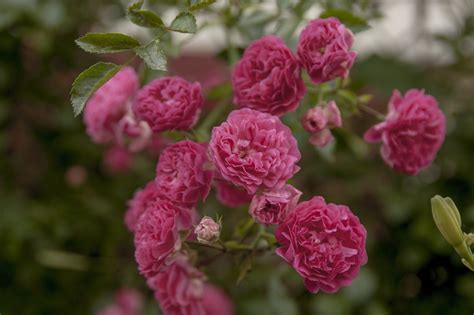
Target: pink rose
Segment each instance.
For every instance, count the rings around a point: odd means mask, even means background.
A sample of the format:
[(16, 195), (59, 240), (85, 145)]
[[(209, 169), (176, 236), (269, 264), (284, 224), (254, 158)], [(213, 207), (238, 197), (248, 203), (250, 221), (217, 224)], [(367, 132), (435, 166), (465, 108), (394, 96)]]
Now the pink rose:
[(205, 200), (209, 192), (213, 175), (212, 166), (208, 160), (207, 155), (207, 144), (185, 140), (169, 145), (163, 152), (160, 157), (156, 170), (156, 181), (158, 189), (162, 194), (171, 200), (188, 205), (194, 205), (200, 200)]
[(247, 107), (279, 116), (295, 110), (298, 106), (304, 95), (305, 91), (305, 86), (301, 76), (301, 71), (297, 59), (281, 39), (273, 35), (269, 35), (253, 42), (246, 50), (242, 58), (235, 67), (233, 73), (232, 80), (234, 92), (234, 102), (240, 107)]
[(381, 154), (385, 162), (391, 167), (397, 171), (411, 175), (415, 175), (421, 170), (430, 165), (435, 158), (438, 151), (444, 141), (446, 130), (445, 116), (438, 106), (436, 99), (429, 95), (425, 95), (423, 90), (410, 89), (403, 97), (398, 90), (394, 91), (389, 102), (389, 112), (384, 121), (374, 126), (365, 133), (364, 138), (367, 142), (377, 142), (382, 141)]
[(123, 311), (119, 306), (115, 305), (110, 305), (102, 309), (95, 313), (95, 315), (129, 315)]
[(274, 224), (278, 224), (282, 222), (290, 211), (296, 206), (302, 193), (292, 186), (286, 184), (283, 188), (274, 190), (265, 191), (256, 194), (253, 198), (248, 212), (257, 223), (267, 225)]
[(219, 240), (221, 225), (208, 216), (204, 216), (196, 227), (194, 231), (196, 235), (198, 242), (207, 244), (215, 242)]
[(143, 213), (144, 213), (149, 202), (156, 200), (159, 196), (159, 192), (157, 189), (154, 179), (146, 184), (144, 188), (139, 189), (135, 192), (133, 197), (128, 202), (128, 206), (127, 210), (125, 214), (125, 223), (130, 232), (134, 232), (138, 220)]
[(149, 202), (145, 211), (140, 217), (136, 226), (134, 242), (135, 244), (135, 257), (140, 271), (145, 277), (149, 278), (164, 270), (166, 265), (169, 265), (172, 260), (171, 256), (181, 248), (181, 243), (179, 233), (178, 213), (180, 211), (173, 203), (159, 199)]
[(188, 262), (186, 257), (182, 255), (178, 255), (174, 263), (170, 265), (166, 272), (160, 273), (148, 280), (148, 285), (154, 292), (155, 298), (159, 301), (160, 307), (164, 315), (207, 315), (202, 304), (205, 276)]
[(235, 315), (234, 306), (232, 302), (225, 292), (221, 289), (215, 286), (210, 284), (205, 284), (202, 302), (206, 315)]
[(138, 78), (133, 68), (129, 67), (125, 67), (116, 74), (93, 94), (86, 104), (84, 111), (84, 122), (86, 126), (86, 131), (91, 138), (93, 142), (100, 144), (108, 143), (114, 140), (115, 127), (123, 116), (126, 114), (128, 105), (127, 103), (131, 101), (138, 89), (139, 85)]
[(310, 22), (301, 33), (297, 47), (297, 55), (301, 64), (308, 73), (313, 82), (317, 84), (332, 80), (338, 77), (347, 77), (355, 59), (357, 54), (350, 50), (353, 42), (353, 34), (342, 24), (335, 18), (332, 17), (324, 19), (316, 19)]
[(133, 111), (138, 118), (146, 121), (154, 132), (159, 132), (167, 130), (190, 130), (197, 121), (203, 102), (203, 97), (201, 91), (200, 83), (190, 83), (179, 77), (163, 77), (149, 83), (138, 92), (136, 99), (133, 105)]
[(115, 130), (115, 137), (118, 145), (128, 148), (131, 152), (138, 152), (144, 149), (150, 144), (152, 136), (152, 132), (148, 124), (144, 121), (137, 121), (133, 115), (130, 113), (126, 115), (119, 121)]
[(210, 144), (210, 151), (216, 167), (224, 179), (239, 187), (246, 189), (249, 194), (254, 194), (260, 188), (265, 189), (280, 188), (284, 186), (285, 182), (300, 169), (296, 164), (301, 157), (298, 149), (296, 140), (291, 133), (290, 129), (282, 123), (278, 117), (247, 108), (230, 112), (226, 121), (219, 126), (213, 128)]
[(112, 146), (105, 152), (103, 160), (104, 165), (107, 171), (113, 174), (120, 173), (124, 173), (130, 170), (133, 160), (133, 155), (125, 148), (118, 146)]
[(367, 263), (367, 256), (365, 248), (366, 236), (366, 230), (357, 217), (346, 206), (326, 203), (323, 197), (314, 197), (310, 200), (300, 203), (287, 217), (283, 223), (279, 225), (275, 233), (276, 238), (281, 246), (275, 252), (290, 264), (304, 279), (305, 286), (310, 292), (315, 293), (321, 290), (327, 293), (334, 293), (344, 286), (348, 286), (358, 274), (361, 266)]
[(218, 180), (216, 183), (217, 197), (218, 201), (224, 205), (228, 207), (238, 207), (245, 204), (250, 202), (252, 200), (252, 196), (247, 193), (246, 191), (239, 188), (230, 183), (223, 180)]
[(311, 135), (309, 142), (314, 145), (319, 147), (323, 147), (333, 140), (333, 137), (329, 129), (332, 128), (341, 127), (342, 123), (341, 115), (336, 103), (334, 101), (330, 101), (326, 106), (317, 106), (308, 110), (303, 117), (301, 122), (304, 129), (308, 131)]

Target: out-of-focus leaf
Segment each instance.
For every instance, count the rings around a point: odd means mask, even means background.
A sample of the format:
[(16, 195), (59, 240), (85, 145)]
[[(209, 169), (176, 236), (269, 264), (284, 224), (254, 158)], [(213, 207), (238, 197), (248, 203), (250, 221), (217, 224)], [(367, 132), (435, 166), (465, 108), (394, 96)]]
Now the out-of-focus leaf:
[(195, 33), (197, 29), (196, 19), (195, 19), (194, 15), (189, 12), (182, 12), (174, 19), (169, 28), (174, 31), (184, 33)]
[(268, 285), (268, 299), (273, 312), (271, 314), (280, 315), (297, 315), (298, 313), (296, 302), (291, 299), (288, 295), (285, 287), (281, 282), (280, 277), (276, 276), (270, 278)]
[(236, 283), (237, 285), (241, 283), (241, 281), (245, 278), (252, 268), (253, 260), (253, 254), (249, 254), (245, 256), (243, 260), (239, 265), (239, 272), (238, 277)]
[(84, 71), (77, 77), (73, 83), (71, 91), (71, 100), (75, 116), (79, 115), (82, 111), (86, 102), (92, 94), (118, 72), (123, 67), (112, 63), (99, 62)]
[(369, 28), (368, 23), (362, 18), (353, 14), (352, 12), (346, 10), (338, 9), (330, 9), (321, 13), (320, 17), (322, 18), (335, 17), (341, 21), (345, 25), (348, 27), (355, 33), (363, 31)]
[(192, 10), (197, 10), (202, 9), (216, 2), (216, 0), (189, 0), (189, 9)]
[(137, 47), (135, 50), (136, 54), (142, 58), (146, 63), (148, 67), (154, 70), (166, 71), (166, 67), (167, 63), (166, 57), (160, 45), (160, 40), (156, 39), (143, 46)]
[(161, 18), (153, 12), (149, 10), (141, 10), (142, 4), (143, 6), (143, 1), (140, 1), (133, 4), (129, 7), (127, 11), (127, 15), (132, 22), (137, 25), (150, 28), (163, 28), (164, 24)]
[(81, 47), (85, 51), (93, 53), (110, 53), (121, 52), (129, 50), (141, 45), (135, 38), (123, 34), (117, 33), (89, 33), (76, 40), (77, 45)]

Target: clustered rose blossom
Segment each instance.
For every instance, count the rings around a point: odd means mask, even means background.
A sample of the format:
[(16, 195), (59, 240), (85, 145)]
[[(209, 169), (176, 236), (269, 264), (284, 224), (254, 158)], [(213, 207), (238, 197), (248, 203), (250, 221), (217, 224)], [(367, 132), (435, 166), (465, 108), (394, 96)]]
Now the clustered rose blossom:
[(208, 216), (204, 216), (196, 227), (194, 231), (196, 235), (197, 239), (200, 243), (209, 244), (214, 242), (218, 240), (220, 235), (221, 225)]
[(96, 312), (96, 315), (139, 315), (143, 307), (143, 299), (140, 293), (133, 289), (126, 288), (122, 288), (116, 292), (115, 296), (114, 303)]
[(269, 35), (261, 38), (253, 42), (245, 51), (243, 56), (235, 67), (232, 77), (232, 81), (234, 92), (234, 103), (240, 107), (246, 107), (269, 113), (275, 115), (281, 115), (295, 110), (304, 96), (305, 90), (305, 86), (301, 76), (301, 71), (297, 59), (292, 52), (285, 44), (283, 40), (273, 35)]
[(127, 210), (125, 214), (125, 223), (130, 232), (134, 232), (137, 222), (140, 216), (144, 213), (149, 202), (156, 200), (160, 195), (157, 189), (154, 179), (145, 185), (143, 189), (139, 189), (135, 192), (133, 197), (128, 202), (128, 206)]
[(107, 82), (97, 90), (87, 102), (84, 111), (84, 122), (86, 126), (86, 130), (88, 134), (95, 143), (102, 144), (108, 143), (113, 141), (115, 136), (115, 128), (119, 122), (127, 112), (128, 103), (132, 100), (139, 87), (138, 78), (133, 68), (125, 67), (116, 74)]
[(155, 80), (143, 87), (138, 93), (132, 108), (136, 116), (140, 119), (146, 121), (154, 132), (159, 132), (167, 130), (188, 130), (196, 123), (203, 104), (203, 97), (201, 91), (201, 87), (199, 83), (191, 83), (179, 77), (164, 77)]
[(366, 230), (357, 217), (346, 206), (326, 203), (322, 197), (314, 197), (310, 200), (300, 203), (287, 217), (284, 222), (279, 225), (275, 233), (276, 239), (281, 246), (275, 252), (286, 261), (303, 277), (306, 288), (311, 292), (315, 293), (321, 290), (328, 293), (334, 293), (344, 286), (348, 286), (357, 275), (361, 266), (367, 263), (367, 256), (365, 247), (366, 237)]
[(160, 273), (153, 277), (148, 279), (148, 285), (154, 292), (156, 299), (160, 302), (160, 306), (165, 315), (207, 315), (202, 302), (204, 291), (205, 275), (198, 270), (189, 263), (187, 257), (183, 255), (178, 255), (172, 264), (167, 268), (166, 272)]
[(384, 121), (374, 126), (365, 133), (364, 138), (367, 142), (383, 142), (380, 152), (382, 157), (387, 164), (397, 171), (411, 175), (414, 175), (431, 164), (435, 158), (438, 151), (444, 141), (446, 130), (446, 123), (444, 114), (439, 108), (436, 99), (429, 95), (425, 95), (423, 90), (410, 89), (403, 97), (398, 90), (394, 91), (388, 105), (389, 111)]
[(247, 190), (248, 194), (255, 194), (259, 188), (266, 189), (280, 188), (284, 186), (285, 182), (295, 174), (300, 168), (296, 165), (300, 158), (300, 153), (298, 149), (296, 140), (293, 136), (290, 129), (282, 123), (278, 117), (247, 108), (230, 112), (226, 121), (219, 126), (213, 128), (209, 148), (215, 165), (222, 177), (237, 186)]
[(356, 57), (356, 53), (350, 50), (353, 42), (353, 34), (342, 24), (334, 17), (323, 19), (316, 19), (310, 22), (305, 28), (300, 35), (297, 47), (297, 56), (302, 66), (307, 72), (313, 82), (317, 84), (332, 80), (338, 77), (347, 77)]
[(283, 188), (279, 189), (264, 191), (255, 195), (252, 200), (249, 210), (249, 213), (257, 223), (266, 225), (275, 224), (279, 224), (297, 204), (302, 193), (291, 185), (285, 185)]
[(308, 110), (302, 118), (302, 126), (311, 134), (309, 142), (314, 145), (320, 147), (324, 147), (332, 141), (333, 137), (330, 129), (341, 127), (342, 123), (341, 115), (339, 109), (334, 101), (330, 101), (327, 105), (321, 106), (319, 105)]
[(209, 192), (213, 175), (213, 171), (207, 157), (207, 144), (186, 140), (169, 145), (161, 154), (156, 170), (156, 179), (157, 189), (171, 200), (188, 205), (194, 205), (200, 200), (205, 200)]
[(136, 226), (134, 242), (135, 246), (135, 256), (140, 272), (147, 278), (152, 277), (165, 269), (173, 260), (172, 255), (181, 248), (181, 241), (179, 235), (179, 221), (177, 213), (180, 212), (173, 203), (166, 200), (158, 199), (148, 203), (144, 213), (140, 217)]
[(216, 186), (217, 198), (219, 202), (228, 207), (232, 207), (232, 208), (240, 206), (250, 202), (252, 199), (252, 195), (249, 195), (246, 190), (237, 187), (232, 184), (227, 182), (224, 180), (217, 180)]

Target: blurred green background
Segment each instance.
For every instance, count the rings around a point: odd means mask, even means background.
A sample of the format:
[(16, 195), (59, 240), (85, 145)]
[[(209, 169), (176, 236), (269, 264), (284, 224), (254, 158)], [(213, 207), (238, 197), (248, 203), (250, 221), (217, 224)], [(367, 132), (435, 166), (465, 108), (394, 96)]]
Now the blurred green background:
[[(380, 159), (377, 146), (369, 146), (362, 141), (361, 135), (375, 120), (365, 114), (346, 115), (343, 129), (337, 130), (335, 145), (323, 151), (314, 150), (307, 142), (307, 136), (300, 131), (295, 131), (303, 157), (300, 165), (303, 170), (294, 177), (293, 184), (304, 192), (303, 201), (317, 194), (332, 202), (349, 205), (368, 229), (369, 262), (352, 286), (332, 295), (321, 293), (313, 296), (304, 289), (300, 278), (275, 255), (267, 255), (257, 260), (252, 271), (239, 286), (234, 285), (238, 268), (226, 259), (213, 264), (206, 271), (210, 279), (224, 288), (235, 302), (238, 314), (281, 315), (306, 314), (355, 314), (374, 315), (397, 314), (472, 314), (474, 310), (474, 273), (468, 271), (438, 232), (431, 217), (429, 199), (435, 194), (451, 196), (461, 211), (465, 231), (472, 231), (474, 224), (474, 6), (471, 0), (441, 1), (273, 1), (286, 13), (277, 16), (275, 26), (264, 19), (233, 25), (233, 30), (241, 35), (238, 52), (251, 40), (276, 28), (280, 31), (301, 17), (288, 9), (294, 6), (344, 9), (362, 16), (375, 28), (397, 4), (408, 3), (395, 25), (409, 25), (402, 38), (412, 36), (412, 43), (394, 44), (399, 49), (365, 49), (351, 73), (351, 89), (360, 94), (367, 93), (375, 95), (370, 105), (384, 112), (392, 89), (422, 88), (437, 98), (448, 119), (448, 135), (435, 163), (415, 178), (394, 173)], [(128, 24), (123, 15), (128, 2), (97, 0), (0, 0), (0, 311), (1, 315), (46, 314), (91, 314), (110, 301), (114, 290), (124, 286), (138, 288), (147, 298), (146, 314), (159, 314), (158, 308), (137, 269), (133, 256), (133, 241), (123, 223), (126, 202), (135, 190), (153, 177), (156, 160), (145, 155), (135, 156), (131, 170), (123, 173), (110, 172), (103, 165), (104, 148), (93, 144), (85, 133), (81, 118), (74, 118), (69, 101), (69, 90), (74, 76), (99, 59), (124, 61), (126, 56), (96, 56), (84, 53), (74, 44), (74, 40), (88, 31), (109, 31)], [(220, 213), (224, 218), (224, 235), (245, 213), (247, 208), (229, 209), (219, 206), (212, 193), (203, 210), (207, 214)], [(425, 27), (436, 5), (441, 5), (441, 16), (451, 27), (448, 32), (438, 32)], [(180, 5), (180, 1), (151, 1), (158, 13)], [(225, 62), (232, 55), (223, 47), (217, 52)], [(289, 125), (295, 124), (300, 112), (284, 118)], [(241, 6), (257, 5), (264, 1), (241, 1)], [(360, 37), (362, 43), (377, 41), (377, 37)], [(179, 54), (170, 38), (169, 54)], [(437, 51), (438, 55), (425, 58), (424, 51)], [(311, 19), (320, 13), (308, 10)], [(293, 44), (296, 37), (290, 34), (287, 40)], [(265, 14), (267, 7), (251, 14)], [(158, 74), (152, 73), (145, 76), (145, 80)], [(198, 17), (198, 24), (208, 17)], [(267, 23), (266, 29), (257, 23)]]

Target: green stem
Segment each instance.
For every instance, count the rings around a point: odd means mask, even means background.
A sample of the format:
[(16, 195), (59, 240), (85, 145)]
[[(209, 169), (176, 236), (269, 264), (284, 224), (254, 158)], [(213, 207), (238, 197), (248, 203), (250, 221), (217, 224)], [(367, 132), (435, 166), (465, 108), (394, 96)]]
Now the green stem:
[(360, 109), (369, 114), (377, 118), (377, 119), (382, 121), (385, 120), (385, 116), (381, 113), (374, 109), (364, 104), (360, 103), (359, 102), (358, 106)]

